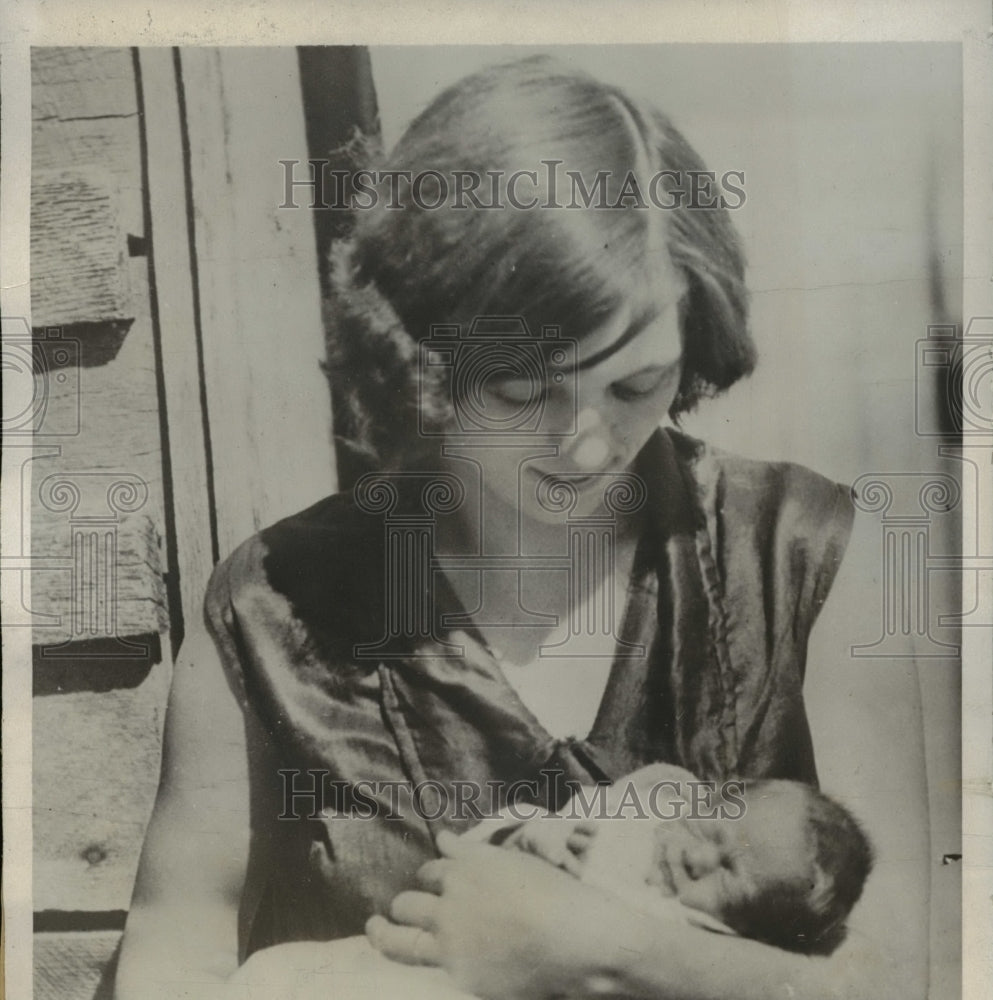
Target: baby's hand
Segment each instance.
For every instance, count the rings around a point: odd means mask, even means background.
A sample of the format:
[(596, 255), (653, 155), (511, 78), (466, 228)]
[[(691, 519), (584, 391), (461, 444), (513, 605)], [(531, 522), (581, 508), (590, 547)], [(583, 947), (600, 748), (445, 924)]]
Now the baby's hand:
[(525, 823), (505, 841), (506, 845), (536, 856), (564, 870), (577, 877), (581, 877), (582, 869), (581, 855), (570, 846), (576, 826), (575, 822), (553, 814), (532, 819)]

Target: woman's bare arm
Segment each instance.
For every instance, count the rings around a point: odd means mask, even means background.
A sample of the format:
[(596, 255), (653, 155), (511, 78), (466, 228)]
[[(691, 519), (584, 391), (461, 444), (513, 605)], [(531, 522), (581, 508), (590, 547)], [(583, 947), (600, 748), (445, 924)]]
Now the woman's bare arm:
[(116, 1000), (241, 996), (236, 987), (227, 990), (217, 987), (237, 969), (237, 912), (247, 864), (249, 840), (249, 799), (248, 758), (243, 714), (227, 684), (214, 644), (204, 631), (187, 637), (176, 664), (166, 717), (160, 787), (142, 851), (137, 880), (123, 940), (115, 992)]
[(333, 942), (293, 942), (258, 951), (238, 967), (238, 912), (246, 873), (250, 838), (249, 772), (265, 765), (266, 749), (259, 724), (250, 711), (246, 717), (229, 687), (212, 640), (204, 631), (188, 637), (176, 665), (166, 718), (160, 786), (145, 841), (123, 941), (115, 987), (115, 1000), (298, 1000), (326, 996), (326, 968), (334, 955)]

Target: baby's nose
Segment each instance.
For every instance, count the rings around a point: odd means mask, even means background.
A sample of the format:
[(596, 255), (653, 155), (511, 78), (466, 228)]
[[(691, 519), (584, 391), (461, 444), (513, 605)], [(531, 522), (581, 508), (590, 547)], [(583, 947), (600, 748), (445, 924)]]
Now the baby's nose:
[(719, 868), (722, 863), (721, 853), (717, 845), (705, 842), (700, 842), (687, 846), (684, 850), (683, 860), (685, 869), (690, 878), (696, 880), (704, 877)]
[(572, 462), (579, 468), (585, 470), (594, 470), (602, 467), (611, 452), (609, 446), (599, 413), (592, 409), (585, 409), (577, 416), (577, 431), (576, 438), (569, 451)]

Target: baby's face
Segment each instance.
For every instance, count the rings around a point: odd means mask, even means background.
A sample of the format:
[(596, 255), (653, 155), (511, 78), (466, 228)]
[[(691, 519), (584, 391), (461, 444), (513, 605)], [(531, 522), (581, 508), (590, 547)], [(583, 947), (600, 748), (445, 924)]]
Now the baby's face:
[(569, 847), (583, 858), (583, 879), (608, 885), (616, 879), (630, 884), (636, 871), (641, 872), (639, 881), (652, 886), (664, 896), (677, 896), (683, 904), (722, 919), (729, 904), (750, 898), (773, 882), (809, 879), (812, 866), (806, 826), (805, 791), (785, 783), (745, 797), (746, 809), (740, 819), (693, 819), (649, 820), (638, 818), (596, 820), (595, 825), (581, 824)]
[(656, 869), (684, 905), (706, 912), (721, 919), (729, 904), (745, 900), (774, 883), (801, 881), (811, 878), (812, 862), (807, 835), (805, 792), (793, 786), (784, 785), (746, 797), (746, 810), (739, 819), (682, 819), (658, 824)]

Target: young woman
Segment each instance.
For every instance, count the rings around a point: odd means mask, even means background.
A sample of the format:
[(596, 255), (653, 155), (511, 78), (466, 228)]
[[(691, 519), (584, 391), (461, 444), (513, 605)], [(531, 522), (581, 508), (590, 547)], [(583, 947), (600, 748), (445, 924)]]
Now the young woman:
[[(543, 57), (487, 69), (447, 89), (413, 124), (379, 172), (380, 188), (333, 259), (333, 359), (350, 382), (353, 441), (382, 473), (258, 534), (216, 569), (205, 604), (210, 636), (193, 637), (177, 667), (167, 723), (163, 776), (125, 935), (116, 995), (243, 996), (253, 981), (288, 995), (332, 954), (333, 940), (368, 931), (374, 945), (399, 961), (442, 965), (463, 990), (496, 998), (604, 995), (689, 998), (923, 996), (926, 988), (926, 804), (914, 671), (846, 668), (848, 636), (827, 632), (807, 670), (809, 634), (835, 578), (852, 526), (848, 491), (799, 466), (744, 461), (660, 426), (748, 373), (754, 364), (741, 251), (720, 193), (701, 187), (705, 166), (660, 111)], [(653, 761), (671, 761), (704, 778), (830, 778), (862, 817), (880, 856), (846, 945), (829, 958), (808, 958), (686, 927), (657, 926), (608, 896), (527, 858), (447, 836), (514, 798), (554, 807), (569, 782), (608, 782)], [(857, 583), (838, 609), (848, 617), (861, 598)]]

